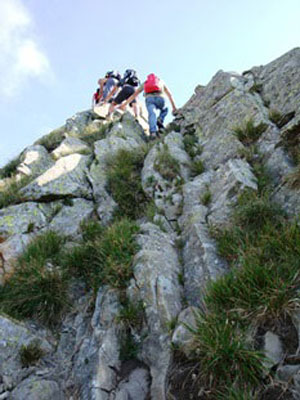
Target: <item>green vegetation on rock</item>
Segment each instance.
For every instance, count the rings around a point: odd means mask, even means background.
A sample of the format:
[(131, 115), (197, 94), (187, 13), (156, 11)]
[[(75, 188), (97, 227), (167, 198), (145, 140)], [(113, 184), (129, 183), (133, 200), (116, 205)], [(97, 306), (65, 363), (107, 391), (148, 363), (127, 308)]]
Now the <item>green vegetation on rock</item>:
[(22, 196), (20, 193), (20, 189), (27, 185), (30, 181), (33, 178), (25, 176), (19, 180), (18, 180), (14, 177), (10, 178), (3, 187), (0, 187), (0, 209), (3, 208), (7, 207), (11, 205), (17, 204), (22, 202)]
[(236, 127), (232, 130), (237, 137), (243, 144), (248, 145), (252, 144), (258, 140), (261, 135), (266, 129), (267, 128), (266, 124), (262, 123), (258, 124), (260, 125), (255, 125), (254, 120), (252, 119), (248, 119), (243, 123), (241, 127)]
[(69, 276), (82, 277), (86, 283), (88, 287), (93, 288), (95, 293), (101, 285), (109, 285), (116, 288), (125, 288), (129, 280), (132, 276), (132, 265), (133, 257), (138, 249), (135, 237), (139, 230), (138, 225), (126, 218), (122, 219), (103, 229), (97, 222), (89, 222), (83, 226), (83, 239), (81, 243), (65, 254), (63, 262), (65, 273)]
[(159, 172), (162, 177), (167, 180), (172, 180), (177, 177), (180, 173), (180, 165), (178, 161), (170, 154), (168, 147), (165, 143), (161, 148), (159, 145), (158, 150), (159, 150), (154, 164), (154, 169), (158, 172)]
[(13, 273), (6, 280), (0, 291), (0, 309), (11, 316), (18, 318), (35, 318), (39, 321), (47, 325), (52, 326), (59, 322), (63, 312), (68, 304), (67, 287), (67, 283), (60, 268), (58, 267), (62, 250), (65, 240), (62, 236), (49, 230), (48, 232), (36, 237), (27, 247), (23, 254), (18, 258), (16, 267)]
[(59, 146), (64, 139), (65, 137), (64, 132), (65, 134), (65, 128), (64, 126), (62, 127), (54, 130), (48, 134), (44, 136), (35, 142), (35, 144), (44, 146), (50, 153), (52, 151)]
[(115, 215), (122, 216), (126, 216), (133, 219), (140, 217), (144, 212), (148, 199), (142, 187), (141, 176), (141, 172), (143, 165), (145, 154), (145, 149), (141, 147), (140, 149), (131, 150), (121, 149), (113, 156), (107, 158), (106, 162), (107, 166), (107, 188), (118, 205), (118, 209)]
[(18, 165), (20, 164), (20, 160), (19, 157), (17, 157), (6, 164), (4, 167), (0, 168), (0, 179), (9, 178), (10, 178), (16, 173)]

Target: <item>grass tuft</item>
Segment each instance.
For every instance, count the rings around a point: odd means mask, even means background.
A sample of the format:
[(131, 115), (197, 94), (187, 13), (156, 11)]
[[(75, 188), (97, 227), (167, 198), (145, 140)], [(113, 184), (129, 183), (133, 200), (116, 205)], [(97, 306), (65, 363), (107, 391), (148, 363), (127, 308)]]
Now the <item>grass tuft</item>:
[(107, 188), (118, 205), (117, 216), (126, 216), (133, 219), (139, 218), (144, 212), (148, 199), (142, 187), (141, 176), (141, 172), (145, 155), (143, 149), (133, 150), (120, 149), (117, 154), (107, 159)]
[(20, 350), (20, 357), (22, 366), (26, 368), (30, 366), (34, 365), (43, 357), (45, 353), (41, 347), (40, 348), (40, 344), (38, 340), (34, 340), (27, 345), (23, 345)]
[(35, 318), (39, 321), (49, 326), (53, 326), (59, 322), (63, 312), (67, 305), (67, 283), (58, 266), (62, 249), (64, 242), (64, 238), (55, 232), (48, 231), (34, 239), (27, 247), (22, 255), (18, 258), (16, 268), (12, 274), (5, 282), (0, 293), (0, 306), (1, 310), (10, 315), (17, 318)]
[(250, 145), (257, 141), (261, 135), (266, 129), (267, 128), (266, 124), (262, 123), (258, 124), (260, 125), (255, 125), (253, 119), (247, 119), (241, 127), (237, 127), (233, 129), (233, 131), (236, 136), (242, 143), (246, 145)]
[(81, 243), (65, 254), (63, 265), (68, 274), (76, 277), (80, 277), (84, 279), (88, 287), (93, 288), (95, 293), (101, 285), (109, 285), (115, 288), (125, 288), (129, 280), (132, 276), (132, 263), (133, 257), (138, 249), (135, 237), (139, 230), (138, 226), (127, 218), (114, 222), (111, 226), (104, 228), (96, 226), (95, 222), (85, 224), (83, 228), (83, 239)]
[(22, 202), (22, 196), (20, 193), (20, 189), (24, 187), (29, 183), (32, 178), (26, 176), (17, 181), (15, 177), (10, 178), (10, 180), (2, 187), (0, 187), (0, 209), (7, 207), (11, 205), (14, 205)]
[(202, 161), (203, 160), (198, 159), (197, 160), (193, 160), (191, 166), (191, 176), (194, 177), (199, 175), (203, 173), (205, 169), (204, 165)]
[(6, 164), (4, 167), (0, 168), (0, 179), (9, 178), (16, 174), (18, 165), (20, 164), (20, 160), (19, 157), (17, 157)]
[(162, 149), (161, 147), (154, 163), (154, 169), (165, 179), (171, 181), (177, 177), (180, 173), (180, 165), (178, 161), (171, 155), (167, 146), (168, 145), (164, 145)]
[(41, 145), (45, 147), (48, 151), (49, 152), (51, 152), (57, 148), (65, 138), (65, 128), (64, 126), (62, 127), (57, 129), (44, 136), (34, 143), (37, 145)]

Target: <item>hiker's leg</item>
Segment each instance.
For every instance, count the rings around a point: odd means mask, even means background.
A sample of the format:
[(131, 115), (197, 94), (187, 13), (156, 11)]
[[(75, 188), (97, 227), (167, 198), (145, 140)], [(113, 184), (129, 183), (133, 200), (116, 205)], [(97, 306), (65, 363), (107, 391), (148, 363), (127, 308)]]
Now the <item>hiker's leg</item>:
[(157, 131), (157, 118), (155, 112), (156, 107), (154, 99), (154, 96), (150, 96), (146, 98), (146, 106), (148, 113), (148, 120), (150, 132), (150, 134), (152, 133), (156, 133)]
[(156, 104), (157, 106), (160, 110), (159, 120), (162, 125), (163, 123), (165, 118), (168, 112), (168, 108), (166, 107), (165, 106), (165, 99), (163, 97), (157, 96), (156, 99)]
[(109, 118), (113, 112), (116, 104), (115, 103), (113, 100), (112, 104), (111, 102), (108, 110), (107, 118)]

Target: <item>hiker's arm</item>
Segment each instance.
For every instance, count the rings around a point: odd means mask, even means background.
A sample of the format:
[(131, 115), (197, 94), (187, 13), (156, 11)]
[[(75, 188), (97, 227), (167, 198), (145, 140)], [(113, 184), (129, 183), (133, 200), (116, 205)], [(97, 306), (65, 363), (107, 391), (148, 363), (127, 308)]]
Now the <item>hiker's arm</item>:
[(125, 110), (126, 106), (129, 104), (142, 92), (143, 88), (144, 87), (142, 87), (138, 88), (126, 101), (124, 101), (120, 107), (123, 110)]
[(116, 85), (109, 94), (104, 101), (104, 103), (108, 103), (109, 101), (114, 95), (119, 88), (117, 85)]
[(105, 82), (106, 84), (107, 79), (105, 78), (101, 79), (100, 80), (99, 78), (98, 83), (100, 87), (99, 96), (99, 101), (101, 101), (103, 94), (103, 90)]
[(164, 85), (164, 90), (171, 104), (173, 109), (173, 113), (175, 113), (177, 110), (173, 97), (171, 93), (167, 87), (168, 86)]

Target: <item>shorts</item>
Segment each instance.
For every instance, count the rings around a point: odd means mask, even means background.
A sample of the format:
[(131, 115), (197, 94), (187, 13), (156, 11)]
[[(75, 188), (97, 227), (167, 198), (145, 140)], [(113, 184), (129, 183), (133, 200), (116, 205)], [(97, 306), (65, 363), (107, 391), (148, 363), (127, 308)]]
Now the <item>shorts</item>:
[[(113, 103), (120, 105), (122, 102), (126, 100), (135, 92), (135, 88), (133, 86), (129, 85), (124, 85), (119, 94), (114, 98)], [(136, 100), (133, 100), (130, 104), (131, 106), (131, 104), (136, 102)]]

